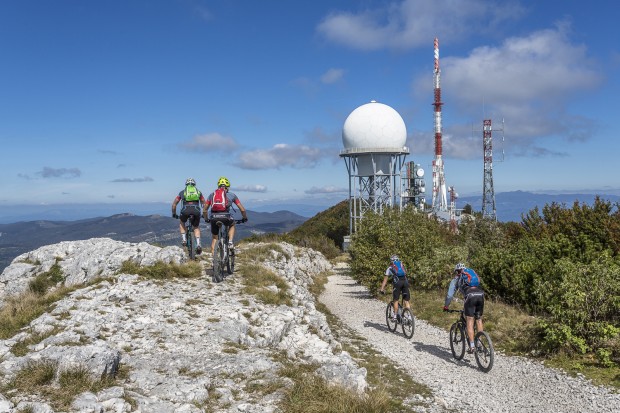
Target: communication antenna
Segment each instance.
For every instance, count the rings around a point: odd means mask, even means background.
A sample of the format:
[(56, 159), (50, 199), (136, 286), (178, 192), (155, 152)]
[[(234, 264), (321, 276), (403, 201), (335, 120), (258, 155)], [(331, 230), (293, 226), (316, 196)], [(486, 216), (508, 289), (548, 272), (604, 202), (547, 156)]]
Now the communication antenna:
[(442, 125), (441, 110), (443, 103), (441, 100), (440, 74), (439, 57), (439, 43), (437, 37), (434, 40), (434, 130), (435, 144), (435, 158), (432, 164), (432, 176), (433, 180), (432, 197), (432, 208), (434, 212), (444, 212), (448, 211), (447, 196), (444, 169), (444, 165), (442, 157)]
[(492, 119), (485, 119), (483, 122), (483, 157), (484, 161), (483, 190), (482, 212), (483, 218), (491, 219), (497, 221), (495, 197), (493, 182), (493, 154), (492, 131)]

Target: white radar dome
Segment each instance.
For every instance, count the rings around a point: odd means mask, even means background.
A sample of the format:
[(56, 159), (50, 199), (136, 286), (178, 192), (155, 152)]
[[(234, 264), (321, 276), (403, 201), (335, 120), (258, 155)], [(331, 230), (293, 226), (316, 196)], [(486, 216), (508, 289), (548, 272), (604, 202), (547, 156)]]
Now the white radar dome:
[(373, 101), (355, 109), (346, 119), (343, 127), (342, 138), (345, 149), (360, 148), (403, 148), (406, 142), (406, 127), (404, 121), (397, 111), (387, 105)]

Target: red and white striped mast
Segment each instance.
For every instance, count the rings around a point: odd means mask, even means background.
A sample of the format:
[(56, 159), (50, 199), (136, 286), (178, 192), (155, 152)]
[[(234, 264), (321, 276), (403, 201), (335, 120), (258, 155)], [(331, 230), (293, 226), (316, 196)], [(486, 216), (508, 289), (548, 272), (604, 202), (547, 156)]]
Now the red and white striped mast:
[(434, 40), (434, 128), (435, 142), (435, 158), (432, 163), (433, 173), (432, 208), (435, 211), (448, 211), (446, 187), (444, 172), (444, 167), (442, 157), (442, 138), (441, 109), (443, 104), (441, 100), (440, 73), (439, 58), (439, 45), (438, 40), (436, 37)]

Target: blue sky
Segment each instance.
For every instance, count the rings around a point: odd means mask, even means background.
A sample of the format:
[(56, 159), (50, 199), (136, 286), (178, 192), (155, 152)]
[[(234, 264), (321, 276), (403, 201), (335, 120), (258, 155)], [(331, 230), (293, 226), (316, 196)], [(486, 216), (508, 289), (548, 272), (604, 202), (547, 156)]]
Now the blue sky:
[(356, 108), (374, 99), (395, 108), (405, 121), (411, 155), (406, 158), (422, 164), (430, 173), (433, 156), (433, 38), (439, 37), (443, 110), (443, 148), (446, 182), (464, 196), (483, 192), (482, 120), (490, 117), (497, 129), (504, 119), (504, 143), (498, 130), (494, 132), (494, 185), (496, 193), (515, 190), (620, 193), (616, 162), (620, 149), (618, 108), (620, 56), (617, 6), (612, 2), (597, 2), (601, 8), (576, 0), (537, 1), (433, 0), (405, 1), (258, 1), (142, 0), (80, 1), (0, 1), (0, 165), (0, 205), (25, 204), (170, 202), (188, 177), (194, 177), (202, 191), (212, 191), (220, 174), (228, 177), (246, 208), (296, 202), (332, 205), (348, 196), (348, 176), (341, 157), (343, 121)]

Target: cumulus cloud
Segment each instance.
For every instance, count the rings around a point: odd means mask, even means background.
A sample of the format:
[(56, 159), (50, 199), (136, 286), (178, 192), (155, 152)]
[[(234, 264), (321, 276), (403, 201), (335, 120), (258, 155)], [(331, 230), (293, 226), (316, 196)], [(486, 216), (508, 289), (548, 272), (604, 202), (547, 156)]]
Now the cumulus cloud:
[(279, 169), (286, 166), (294, 168), (310, 168), (315, 166), (324, 155), (322, 150), (319, 148), (302, 145), (277, 144), (269, 149), (258, 149), (241, 153), (238, 158), (236, 165), (243, 169), (250, 169), (254, 170), (267, 169)]
[(309, 190), (303, 191), (307, 194), (324, 194), (343, 193), (347, 193), (349, 189), (345, 188), (337, 187), (333, 186), (317, 187), (312, 186)]
[(336, 83), (342, 79), (344, 75), (345, 71), (342, 69), (330, 68), (327, 72), (323, 74), (320, 78), (321, 83), (326, 84), (331, 84)]
[(133, 183), (150, 182), (154, 182), (153, 178), (146, 176), (147, 177), (139, 178), (123, 178), (115, 179), (109, 182), (118, 183)]
[(208, 134), (195, 136), (190, 140), (179, 144), (179, 147), (184, 150), (201, 152), (224, 151), (228, 151), (236, 149), (238, 145), (233, 138), (216, 133), (210, 133)]
[(250, 192), (263, 193), (267, 192), (267, 187), (263, 185), (243, 185), (239, 186), (235, 186), (233, 187), (234, 191), (245, 192)]
[(44, 178), (58, 178), (62, 177), (73, 178), (81, 176), (81, 171), (77, 168), (52, 168), (46, 166), (40, 171), (36, 173)]
[(334, 12), (323, 19), (317, 27), (318, 33), (330, 41), (350, 48), (363, 50), (397, 49), (404, 50), (429, 44), (429, 33), (439, 33), (443, 40), (458, 40), (481, 30), (488, 30), (509, 19), (515, 19), (523, 15), (524, 11), (516, 2), (505, 2), (500, 5), (483, 0), (449, 0), (440, 2), (433, 0), (407, 0), (395, 2), (384, 3), (382, 7), (373, 9), (365, 9), (359, 13), (343, 12)]
[[(527, 36), (509, 38), (497, 47), (484, 46), (474, 49), (467, 57), (448, 57), (441, 60), (443, 100), (452, 102), (462, 113), (476, 120), (477, 124), (451, 126), (448, 130), (444, 129), (444, 155), (462, 158), (480, 156), (483, 117), (493, 120), (494, 137), (502, 136), (502, 118), (505, 122), (503, 134), (506, 138), (506, 145), (513, 147), (514, 153), (534, 155), (546, 153), (557, 155), (556, 151), (541, 151), (539, 140), (548, 137), (561, 137), (569, 141), (586, 141), (597, 131), (597, 126), (592, 119), (568, 113), (567, 108), (570, 101), (580, 94), (597, 88), (602, 82), (602, 76), (596, 65), (588, 56), (586, 46), (571, 43), (568, 37), (570, 27), (566, 24), (559, 24), (556, 28), (534, 32)], [(416, 92), (431, 96), (432, 87), (426, 78), (416, 81)], [(432, 134), (428, 133), (425, 141), (433, 143)], [(414, 139), (412, 149), (419, 149)]]
[(117, 155), (119, 154), (119, 152), (112, 150), (98, 150), (98, 152), (102, 154)]

